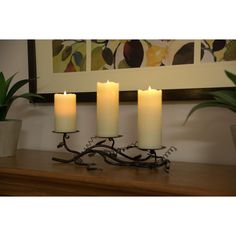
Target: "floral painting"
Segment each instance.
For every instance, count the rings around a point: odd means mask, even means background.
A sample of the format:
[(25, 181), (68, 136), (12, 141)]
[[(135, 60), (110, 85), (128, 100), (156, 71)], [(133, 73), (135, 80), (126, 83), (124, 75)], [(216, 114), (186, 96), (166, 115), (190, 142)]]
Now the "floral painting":
[(86, 40), (52, 40), (53, 64), (53, 72), (56, 73), (75, 72), (82, 71), (86, 71)]
[(193, 64), (194, 62), (194, 41), (188, 40), (92, 40), (91, 47), (91, 70), (108, 70), (112, 69), (135, 68), (143, 67), (164, 66), (170, 65)]
[(205, 63), (210, 62), (232, 61), (236, 60), (236, 40), (202, 40), (201, 43), (201, 62)]

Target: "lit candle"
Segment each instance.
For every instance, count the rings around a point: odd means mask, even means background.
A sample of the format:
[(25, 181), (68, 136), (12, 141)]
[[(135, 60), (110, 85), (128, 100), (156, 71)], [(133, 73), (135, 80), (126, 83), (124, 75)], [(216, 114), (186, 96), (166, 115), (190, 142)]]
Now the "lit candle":
[(77, 122), (76, 115), (76, 95), (74, 94), (67, 94), (65, 91), (64, 94), (55, 94), (54, 97), (54, 111), (55, 127), (55, 131), (58, 132), (72, 132), (77, 130), (77, 125), (76, 120)]
[(151, 87), (150, 86), (148, 90), (141, 91), (143, 90), (138, 90), (138, 147), (144, 149), (156, 149), (161, 147), (162, 145), (161, 141), (162, 135), (162, 91), (160, 90), (151, 89)]
[(102, 83), (98, 82), (97, 85), (97, 136), (102, 137), (114, 137), (118, 136), (119, 120), (119, 84), (117, 83), (107, 81), (106, 83)]

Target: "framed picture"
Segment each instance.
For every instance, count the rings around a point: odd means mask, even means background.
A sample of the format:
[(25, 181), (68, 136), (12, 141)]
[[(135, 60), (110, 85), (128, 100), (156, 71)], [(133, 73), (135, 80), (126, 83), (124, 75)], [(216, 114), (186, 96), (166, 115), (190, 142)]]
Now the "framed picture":
[[(120, 101), (137, 101), (137, 89), (146, 89), (150, 86), (154, 88), (163, 90), (163, 100), (180, 100), (207, 99), (208, 97), (204, 95), (204, 91), (213, 91), (233, 86), (225, 75), (223, 70), (228, 70), (236, 74), (236, 40), (73, 40), (28, 40), (28, 56), (30, 87), (30, 91), (41, 95), (45, 97), (44, 102), (52, 102), (54, 93), (66, 91), (76, 93), (79, 102), (92, 102), (96, 101), (96, 83), (111, 80), (120, 84)], [(42, 102), (42, 100), (35, 100), (35, 102)]]

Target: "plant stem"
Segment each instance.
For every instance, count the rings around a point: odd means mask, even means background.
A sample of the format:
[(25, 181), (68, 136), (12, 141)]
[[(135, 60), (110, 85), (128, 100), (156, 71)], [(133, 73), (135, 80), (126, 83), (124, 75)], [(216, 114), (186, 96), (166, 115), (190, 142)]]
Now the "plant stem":
[(0, 121), (5, 121), (6, 120), (6, 116), (9, 109), (10, 108), (6, 106), (2, 106), (1, 108), (0, 106)]

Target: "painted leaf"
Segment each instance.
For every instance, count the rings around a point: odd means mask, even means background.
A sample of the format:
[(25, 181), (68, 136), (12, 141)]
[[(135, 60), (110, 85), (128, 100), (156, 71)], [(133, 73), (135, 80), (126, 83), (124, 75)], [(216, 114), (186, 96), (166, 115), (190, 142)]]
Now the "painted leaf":
[(74, 60), (76, 64), (76, 65), (80, 66), (83, 58), (83, 55), (81, 54), (82, 53), (77, 51), (73, 53)]
[(53, 56), (57, 56), (61, 51), (63, 47), (62, 42), (63, 44), (63, 40), (53, 40), (52, 45), (53, 43)]
[(124, 57), (126, 61), (129, 66), (134, 68), (135, 67), (140, 67), (142, 63), (144, 55), (144, 52), (143, 47), (140, 41), (141, 40), (129, 40), (131, 41), (127, 41), (124, 46), (124, 52), (123, 50)]
[(112, 65), (114, 59), (113, 58), (113, 54), (110, 48), (106, 47), (105, 48), (102, 52), (102, 54), (103, 58), (108, 65)]
[(213, 51), (217, 51), (221, 50), (225, 47), (226, 43), (226, 40), (214, 40), (213, 45)]
[(100, 47), (97, 47), (92, 50), (92, 54), (91, 67), (92, 70), (98, 70), (106, 64), (106, 63), (103, 58), (102, 53), (102, 47), (98, 46)]
[(71, 54), (72, 52), (72, 47), (70, 46), (66, 46), (66, 47), (62, 52), (62, 61), (66, 60)]
[(227, 49), (225, 53), (224, 54), (224, 60), (229, 61), (236, 60), (236, 40), (234, 40), (230, 41), (227, 45)]
[(72, 62), (70, 61), (67, 66), (65, 70), (65, 72), (75, 72), (76, 70)]
[(125, 59), (124, 59), (120, 61), (118, 67), (119, 69), (130, 68), (130, 66), (126, 63)]
[(192, 43), (188, 43), (181, 47), (176, 53), (173, 60), (173, 65), (188, 64), (193, 64), (194, 60), (194, 43), (190, 42)]

